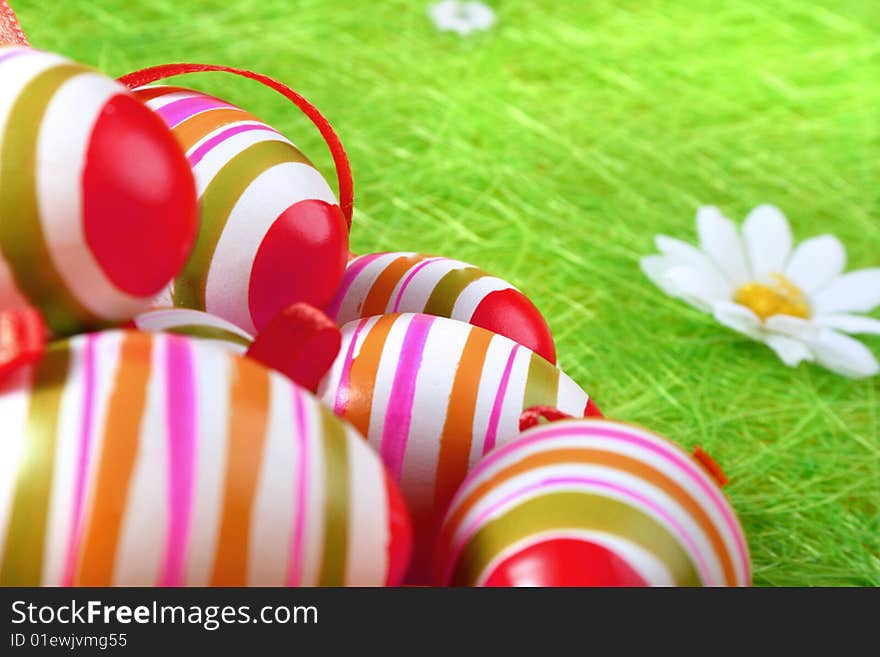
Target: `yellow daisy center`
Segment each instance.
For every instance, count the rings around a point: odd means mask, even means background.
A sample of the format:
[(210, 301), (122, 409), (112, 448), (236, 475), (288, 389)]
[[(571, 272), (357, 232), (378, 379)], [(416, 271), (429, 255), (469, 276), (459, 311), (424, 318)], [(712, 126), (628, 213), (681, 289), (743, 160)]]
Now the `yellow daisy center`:
[(806, 297), (802, 290), (785, 276), (779, 273), (774, 273), (769, 276), (771, 283), (751, 282), (739, 288), (734, 295), (734, 301), (751, 309), (762, 321), (774, 315), (787, 315), (806, 319), (810, 317), (810, 311)]

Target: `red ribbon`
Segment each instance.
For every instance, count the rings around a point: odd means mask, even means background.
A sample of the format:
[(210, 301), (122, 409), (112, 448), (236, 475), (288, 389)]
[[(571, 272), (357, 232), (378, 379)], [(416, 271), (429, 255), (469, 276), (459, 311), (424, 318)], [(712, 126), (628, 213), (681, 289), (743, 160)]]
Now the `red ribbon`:
[(35, 362), (41, 358), (45, 350), (48, 331), (42, 316), (36, 309), (29, 308), (0, 312), (0, 381), (20, 367)]
[(265, 75), (250, 71), (226, 66), (188, 63), (179, 63), (149, 67), (130, 73), (119, 78), (121, 83), (132, 89), (166, 78), (183, 74), (202, 72), (227, 72), (254, 80), (273, 89), (291, 101), (310, 119), (320, 132), (332, 155), (337, 175), (340, 207), (350, 229), (353, 209), (353, 180), (349, 160), (341, 141), (326, 118), (321, 114), (319, 110), (301, 95), (288, 86)]
[(519, 430), (522, 432), (539, 424), (539, 420), (542, 418), (550, 422), (566, 419), (571, 419), (574, 417), (554, 407), (538, 405), (524, 410), (520, 416), (519, 421)]
[(6, 0), (0, 0), (0, 46), (15, 45), (29, 46), (30, 45), (16, 16)]

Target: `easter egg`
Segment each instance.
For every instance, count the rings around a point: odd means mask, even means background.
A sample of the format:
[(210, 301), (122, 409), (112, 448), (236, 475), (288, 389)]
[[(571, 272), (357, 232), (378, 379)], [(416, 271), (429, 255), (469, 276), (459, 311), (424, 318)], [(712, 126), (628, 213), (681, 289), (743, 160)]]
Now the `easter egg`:
[(355, 319), (388, 313), (413, 312), (455, 319), (481, 327), (510, 338), (555, 364), (556, 354), (553, 339), (546, 321), (531, 301), (509, 283), (467, 263), (452, 259), (405, 252), (364, 254), (350, 260), (335, 298), (328, 307), (328, 314), (341, 325)]
[(149, 332), (168, 332), (213, 342), (231, 350), (238, 354), (244, 354), (253, 342), (253, 337), (232, 323), (205, 312), (183, 308), (160, 308), (147, 311), (136, 316), (131, 320), (130, 327)]
[(348, 254), (348, 226), (327, 182), (298, 148), (279, 132), (242, 109), (211, 96), (179, 87), (145, 86), (133, 92), (167, 124), (185, 152), (196, 181), (201, 222), (193, 253), (162, 299), (176, 306), (206, 311), (230, 321), (246, 331), (256, 333), (282, 309), (298, 301), (322, 308), (333, 298), (342, 276)]
[(354, 321), (343, 326), (340, 353), (318, 388), (318, 396), (341, 417), (351, 422), (380, 454), (391, 476), (400, 483), (415, 527), (414, 582), (424, 577), (434, 528), (447, 503), (470, 468), (496, 444), (518, 434), (518, 418), (524, 409), (541, 405), (553, 406), (570, 415), (584, 416), (589, 397), (573, 380), (540, 356), (508, 338), (463, 322), (424, 314), (405, 313), (381, 315)]
[(449, 506), (438, 539), (434, 565), (436, 583), (473, 586), (629, 586), (664, 585), (746, 586), (750, 584), (750, 561), (745, 535), (732, 507), (714, 479), (691, 456), (665, 438), (639, 428), (615, 422), (591, 419), (558, 421), (534, 427), (490, 453), (471, 471)]
[(312, 395), (271, 370), (207, 342), (171, 334), (108, 330), (52, 343), (40, 362), (17, 370), (0, 383), (0, 422), (4, 428), (0, 477), (0, 585), (176, 586), (309, 585), (381, 585), (399, 582), (408, 561), (409, 527), (403, 501), (379, 460), (355, 430), (324, 408)]
[(119, 324), (151, 306), (154, 298), (181, 269), (192, 248), (197, 229), (197, 209), (193, 176), (181, 149), (165, 125), (121, 84), (99, 73), (59, 56), (23, 47), (0, 48), (0, 214), (0, 310), (12, 310), (32, 306), (41, 312), (50, 331), (57, 336)]

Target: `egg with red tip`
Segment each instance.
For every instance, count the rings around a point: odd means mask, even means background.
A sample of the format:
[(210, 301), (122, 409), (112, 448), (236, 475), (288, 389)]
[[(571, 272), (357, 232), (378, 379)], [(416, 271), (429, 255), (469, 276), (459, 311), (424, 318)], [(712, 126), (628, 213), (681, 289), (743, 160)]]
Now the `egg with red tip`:
[(348, 224), (327, 182), (302, 152), (282, 134), (243, 109), (207, 94), (179, 87), (147, 86), (135, 89), (133, 93), (160, 117), (175, 135), (187, 158), (197, 184), (201, 223), (193, 253), (162, 299), (176, 306), (206, 311), (229, 321), (252, 334), (260, 331), (277, 313), (294, 302), (304, 302), (321, 308), (331, 301), (341, 280), (348, 254)]
[(328, 307), (328, 314), (341, 325), (359, 318), (388, 313), (408, 312), (428, 314), (463, 321), (505, 336), (532, 350), (552, 363), (556, 361), (555, 345), (547, 322), (532, 302), (511, 284), (472, 265), (458, 260), (409, 252), (392, 252), (361, 255), (350, 260), (335, 298)]
[(42, 314), (51, 333), (59, 336), (122, 323), (150, 306), (153, 299), (181, 269), (192, 248), (198, 226), (194, 180), (183, 152), (165, 125), (121, 84), (91, 69), (54, 54), (23, 47), (0, 48), (0, 224), (0, 310), (34, 307)]
[(399, 482), (413, 518), (415, 543), (411, 583), (426, 582), (433, 533), (449, 500), (471, 467), (495, 445), (518, 434), (521, 411), (534, 406), (553, 406), (570, 415), (581, 417), (589, 410), (589, 396), (571, 378), (539, 355), (504, 336), (457, 320), (422, 314), (405, 313), (380, 315), (351, 322), (343, 327), (339, 354), (318, 388), (318, 396), (341, 417), (352, 423), (380, 454), (391, 476)]
[(561, 420), (532, 428), (485, 456), (467, 477), (450, 504), (438, 537), (434, 562), (434, 583), (469, 586), (744, 586), (750, 585), (750, 561), (746, 539), (737, 516), (715, 479), (695, 459), (667, 439), (646, 430), (616, 422), (592, 420)]
[(3, 427), (0, 467), (0, 585), (169, 586), (243, 586), (382, 585), (399, 583), (407, 567), (411, 543), (409, 519), (400, 494), (378, 458), (351, 426), (338, 419), (308, 392), (260, 364), (203, 340), (165, 333), (106, 331), (53, 342), (39, 362), (19, 368), (0, 381), (0, 423)]

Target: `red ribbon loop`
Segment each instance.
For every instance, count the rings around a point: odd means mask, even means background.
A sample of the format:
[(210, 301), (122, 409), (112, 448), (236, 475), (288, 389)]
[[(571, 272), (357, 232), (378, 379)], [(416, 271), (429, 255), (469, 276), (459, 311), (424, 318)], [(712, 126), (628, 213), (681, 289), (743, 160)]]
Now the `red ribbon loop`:
[(288, 86), (265, 75), (247, 70), (217, 65), (185, 63), (159, 65), (142, 69), (118, 78), (119, 82), (132, 89), (170, 77), (184, 74), (202, 72), (227, 72), (257, 81), (283, 95), (301, 110), (319, 130), (332, 155), (337, 175), (340, 207), (350, 230), (353, 210), (353, 179), (349, 160), (341, 141), (331, 125), (318, 109), (301, 95)]
[(30, 46), (29, 42), (15, 14), (6, 0), (0, 0), (0, 46), (18, 45), (25, 46)]
[(566, 419), (571, 419), (574, 417), (565, 413), (554, 407), (538, 405), (524, 410), (520, 416), (519, 421), (519, 428), (521, 432), (538, 425), (541, 417), (550, 422)]
[(41, 358), (45, 350), (48, 332), (45, 322), (40, 312), (32, 308), (0, 312), (0, 381), (20, 367), (35, 362)]

